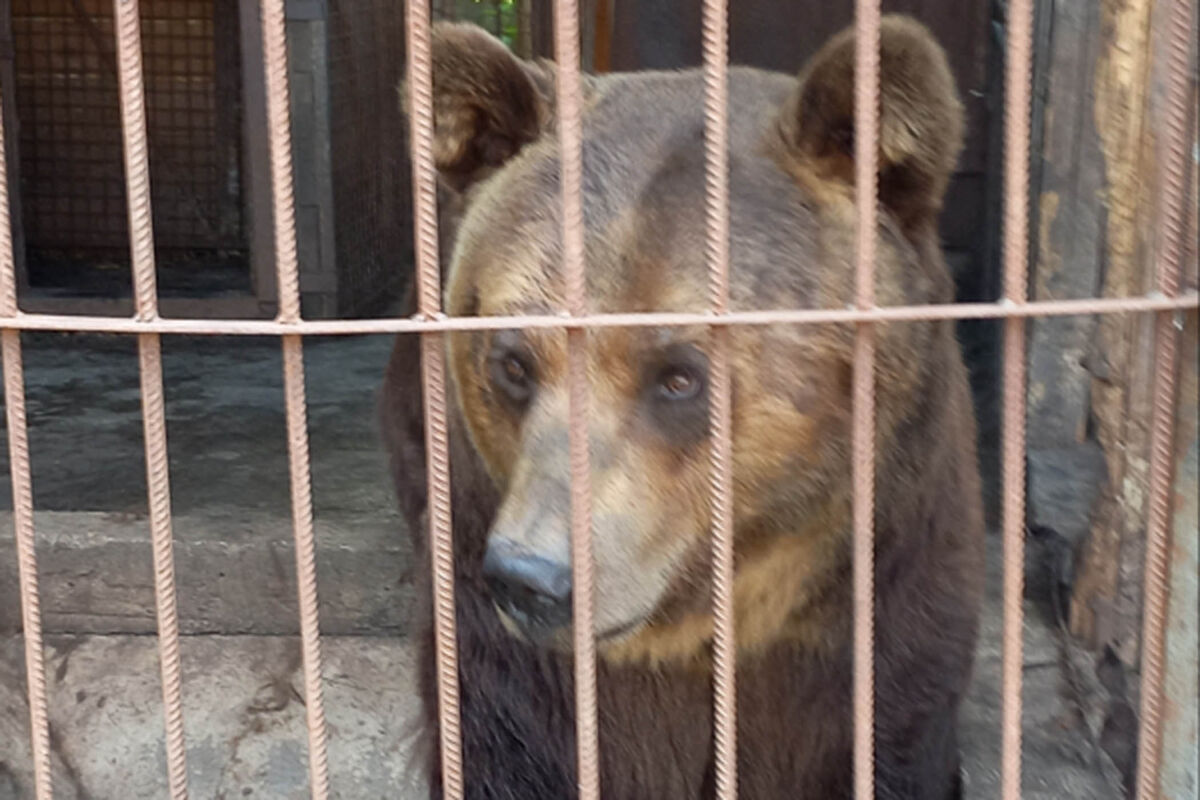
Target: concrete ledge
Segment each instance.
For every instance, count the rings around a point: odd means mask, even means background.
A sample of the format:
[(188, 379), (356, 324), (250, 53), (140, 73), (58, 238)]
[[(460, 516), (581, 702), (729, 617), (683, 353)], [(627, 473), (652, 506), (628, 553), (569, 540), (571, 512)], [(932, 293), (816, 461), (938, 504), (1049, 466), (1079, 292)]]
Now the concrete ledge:
[[(225, 516), (189, 515), (174, 518), (175, 557), (180, 627), (185, 634), (207, 633), (285, 635), (298, 633), (295, 559), (290, 520), (250, 513)], [(44, 630), (48, 633), (156, 633), (153, 575), (148, 521), (144, 517), (92, 512), (39, 512), (34, 515)], [(404, 632), (407, 609), (412, 608), (411, 555), (408, 538), (398, 517), (391, 515), (321, 517), (316, 520), (318, 582), (322, 632), (337, 635)], [(11, 512), (0, 513), (0, 633), (12, 633), (20, 628), (20, 609)]]
[[(183, 636), (181, 650), (190, 789), (195, 798), (306, 799), (306, 749), (299, 642), (294, 636), (201, 636)], [(56, 799), (123, 800), (166, 796), (161, 689), (155, 636), (66, 636), (49, 634), (45, 640)], [(333, 798), (416, 800), (427, 796), (410, 767), (420, 745), (411, 735), (416, 712), (414, 641), (401, 637), (324, 636), (324, 677)], [(1029, 800), (1116, 800), (1123, 795), (1108, 758), (1095, 744), (1104, 719), (1081, 713), (1079, 692), (1098, 693), (1094, 658), (1071, 647), (1028, 599), (1025, 604), (1023, 796)], [(178, 521), (182, 613), (186, 626), (197, 627), (197, 609), (205, 609), (204, 623), (248, 626), (275, 619), (294, 625), (289, 535), (281, 521), (240, 520), (226, 525), (185, 517)], [(124, 521), (105, 515), (37, 515), (46, 586), (43, 598), (57, 625), (101, 624), (112, 619), (74, 607), (67, 616), (59, 585), (75, 580), (71, 602), (81, 603), (82, 587), (90, 586), (123, 614), (121, 622), (153, 631), (149, 581), (149, 548), (144, 520)], [(405, 561), (398, 537), (325, 520), (318, 526), (325, 632), (340, 624), (370, 622), (370, 613), (355, 614), (353, 602), (363, 602), (398, 622), (409, 599), (388, 564)], [(999, 539), (989, 536), (990, 566), (974, 679), (961, 710), (960, 728), (966, 795), (971, 800), (997, 797), (1000, 778), (1001, 613)], [(32, 800), (23, 642), (20, 636), (0, 636), (0, 800)], [(12, 562), (6, 555), (0, 566), (5, 575), (0, 610), (11, 618), (16, 612)], [(91, 574), (69, 579), (59, 546), (65, 543), (77, 566), (97, 557)], [(111, 584), (135, 573), (145, 576), (122, 588)], [(122, 552), (137, 569), (119, 563)]]
[[(303, 800), (308, 797), (307, 746), (299, 641), (290, 637), (204, 637), (182, 639), (183, 702), (190, 796), (198, 799)], [(153, 637), (47, 637), (47, 671), (54, 799), (58, 800), (127, 800), (168, 797), (157, 645)], [(411, 729), (418, 702), (412, 686), (413, 660), (409, 645), (400, 639), (371, 637), (323, 638), (325, 706), (327, 718), (331, 798), (410, 800), (429, 797), (411, 766), (410, 755), (417, 743)], [(21, 637), (0, 637), (0, 800), (33, 800), (34, 794)]]

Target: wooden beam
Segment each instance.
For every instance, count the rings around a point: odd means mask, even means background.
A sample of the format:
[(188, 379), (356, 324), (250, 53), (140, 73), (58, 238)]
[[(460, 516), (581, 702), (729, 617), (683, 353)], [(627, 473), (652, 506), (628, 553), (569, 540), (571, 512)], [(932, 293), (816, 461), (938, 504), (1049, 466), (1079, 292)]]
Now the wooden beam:
[[(1142, 583), (1147, 512), (1153, 375), (1154, 319), (1148, 315), (1110, 315), (1096, 322), (1090, 371), (1089, 424), (1106, 457), (1108, 476), (1087, 537), (1079, 551), (1070, 612), (1071, 631), (1093, 646), (1111, 645), (1125, 664), (1134, 665), (1139, 659)], [(1098, 49), (1094, 68), (1088, 75), (1094, 100), (1092, 115), (1099, 141), (1104, 182), (1100, 191), (1102, 234), (1096, 260), (1104, 265), (1100, 289), (1104, 296), (1141, 295), (1154, 287), (1161, 148), (1156, 121), (1161, 109), (1166, 50), (1158, 45), (1165, 23), (1164, 4), (1146, 0), (1103, 0), (1099, 5)], [(1067, 41), (1058, 46), (1079, 47), (1080, 43)], [(1060, 205), (1058, 215), (1074, 211)], [(1194, 272), (1183, 281), (1195, 285)]]

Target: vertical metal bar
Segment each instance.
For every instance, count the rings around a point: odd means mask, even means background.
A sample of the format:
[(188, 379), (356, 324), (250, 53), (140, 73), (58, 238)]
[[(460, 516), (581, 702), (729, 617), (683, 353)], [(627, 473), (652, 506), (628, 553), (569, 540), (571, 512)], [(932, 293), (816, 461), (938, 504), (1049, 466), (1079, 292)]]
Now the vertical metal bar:
[[(462, 800), (464, 789), (454, 586), (454, 572), (444, 335), (438, 332), (421, 334), (422, 388), (424, 403), (429, 532), (432, 571), (442, 785), (445, 800)], [(408, 39), (407, 43), (413, 176), (414, 238), (419, 313), (427, 319), (440, 315), (440, 272), (435, 161), (433, 155), (434, 124), (431, 37), (429, 0), (409, 0), (407, 14)]]
[[(854, 346), (852, 456), (853, 501), (854, 699), (854, 775), (855, 797), (862, 800), (874, 798), (874, 530), (875, 456), (875, 325), (863, 322), (857, 326)], [(875, 282), (879, 116), (880, 0), (856, 0), (855, 105), (855, 163), (857, 236), (856, 253), (856, 308), (869, 309), (875, 305)]]
[(36, 794), (37, 800), (48, 800), (52, 797), (50, 747), (44, 656), (38, 584), (29, 454), (25, 407), (24, 384), (19, 330), (3, 329), (2, 336), (6, 406), (14, 509), (13, 511), (22, 611)]
[[(326, 800), (329, 795), (327, 732), (323, 702), (322, 669), (309, 452), (302, 343), (300, 333), (281, 337), (292, 506), (309, 754), (310, 791), (313, 800)], [(283, 0), (263, 0), (262, 16), (268, 133), (271, 169), (275, 252), (278, 280), (278, 321), (299, 325), (301, 312), (295, 223), (291, 148), (286, 31)]]
[[(1158, 779), (1162, 748), (1166, 623), (1169, 595), (1170, 530), (1172, 509), (1172, 471), (1174, 446), (1175, 388), (1178, 333), (1172, 311), (1157, 314), (1155, 368), (1150, 464), (1150, 496), (1144, 588), (1141, 704), (1137, 800), (1152, 800), (1158, 796)], [(1187, 179), (1191, 144), (1188, 140), (1190, 79), (1189, 59), (1194, 33), (1189, 0), (1173, 0), (1167, 32), (1167, 84), (1162, 131), (1164, 156), (1162, 174), (1163, 207), (1159, 216), (1157, 288), (1167, 297), (1178, 296), (1186, 225)]]
[[(1184, 328), (1179, 337), (1177, 392), (1175, 406), (1176, 443), (1172, 485), (1172, 512), (1166, 630), (1164, 637), (1164, 670), (1161, 694), (1171, 702), (1169, 709), (1160, 714), (1161, 724), (1157, 786), (1158, 796), (1164, 798), (1194, 798), (1200, 782), (1200, 621), (1196, 612), (1200, 605), (1200, 588), (1196, 579), (1200, 572), (1200, 501), (1196, 487), (1200, 485), (1200, 444), (1197, 440), (1197, 409), (1200, 405), (1200, 317), (1194, 311), (1183, 318)], [(1198, 207), (1192, 194), (1193, 214)]]
[(262, 0), (261, 14), (266, 92), (267, 130), (272, 191), (272, 214), (278, 290), (278, 319), (283, 322), (299, 322), (301, 316), (295, 221), (288, 79), (288, 65), (284, 0)]
[[(36, 800), (52, 800), (51, 754), (46, 689), (45, 666), (38, 582), (30, 466), (20, 334), (18, 329), (5, 328), (0, 333), (3, 356), (4, 389), (12, 487), (13, 515), (22, 615)], [(0, 108), (0, 315), (11, 318), (18, 314), (17, 294), (7, 175), (7, 155), (4, 151), (4, 119)]]
[[(184, 800), (188, 797), (186, 748), (182, 701), (182, 686), (171, 516), (168, 453), (167, 449), (160, 339), (156, 333), (139, 334), (138, 340), (150, 526), (153, 553), (156, 606), (165, 725), (168, 785), (173, 800)], [(156, 270), (150, 193), (139, 10), (138, 0), (114, 0), (114, 11), (132, 265), (137, 319), (147, 321), (157, 318)]]
[(291, 495), (305, 690), (306, 721), (308, 729), (310, 788), (313, 800), (325, 800), (329, 794), (326, 721), (323, 703), (322, 656), (319, 634), (318, 600), (308, 434), (307, 428), (302, 336), (296, 334), (282, 336), (282, 349)]
[[(716, 797), (720, 800), (736, 800), (738, 793), (736, 683), (736, 659), (737, 653), (733, 591), (734, 569), (731, 410), (731, 375), (729, 329), (723, 324), (712, 329), (710, 430), (712, 439), (710, 483), (712, 510), (714, 729)], [(729, 263), (730, 253), (728, 165), (728, 13), (726, 0), (705, 0), (703, 21), (706, 169), (706, 256), (709, 275), (711, 309), (716, 316), (727, 312), (729, 304)]]
[(114, 0), (115, 30), (129, 225), (135, 296), (136, 314), (141, 321), (157, 318), (157, 289), (149, 177), (139, 5), (138, 0)]
[[(1002, 446), (1004, 583), (1003, 588), (1002, 715), (1002, 797), (1006, 800), (1019, 800), (1021, 793), (1021, 714), (1025, 507), (1025, 321), (1015, 316), (1004, 321)], [(1009, 9), (1009, 47), (1005, 64), (1004, 213), (1003, 246), (1004, 302), (1023, 305), (1027, 299), (1028, 199), (1033, 0), (1012, 0)]]
[[(591, 522), (591, 481), (588, 446), (588, 401), (586, 328), (568, 327), (568, 364), (571, 527), (573, 586), (573, 618), (579, 800), (599, 800), (600, 790), (598, 721), (594, 627), (594, 571)], [(554, 23), (562, 178), (561, 182), (563, 258), (567, 311), (574, 317), (586, 315), (582, 181), (582, 95), (580, 71), (580, 39), (578, 0), (556, 0)]]
[(157, 334), (140, 334), (138, 338), (150, 525), (152, 543), (161, 677), (163, 694), (169, 791), (173, 800), (184, 800), (188, 797), (186, 748), (182, 698), (182, 686), (171, 514), (168, 453), (166, 435), (160, 338)]

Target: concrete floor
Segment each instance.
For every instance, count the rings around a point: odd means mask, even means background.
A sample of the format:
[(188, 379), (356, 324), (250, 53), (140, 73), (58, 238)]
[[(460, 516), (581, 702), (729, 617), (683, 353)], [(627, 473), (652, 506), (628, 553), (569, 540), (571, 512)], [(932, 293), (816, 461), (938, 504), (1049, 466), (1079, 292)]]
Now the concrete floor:
[[(279, 342), (273, 338), (168, 337), (162, 342), (174, 512), (181, 514), (222, 509), (288, 515), (289, 491)], [(137, 352), (133, 338), (27, 333), (23, 338), (35, 506), (40, 510), (145, 513), (146, 498)], [(307, 341), (305, 355), (315, 512), (391, 514), (394, 504), (376, 426), (375, 396), (391, 345), (389, 336)], [(0, 508), (11, 508), (6, 446), (0, 456)]]
[[(191, 788), (193, 798), (306, 798), (305, 740), (295, 616), (279, 352), (276, 340), (170, 339), (163, 343), (183, 645), (184, 691)], [(115, 800), (166, 796), (161, 711), (152, 609), (136, 352), (125, 338), (26, 336), (25, 360), (43, 600), (47, 632), (56, 798)], [(409, 770), (413, 708), (411, 645), (405, 634), (411, 594), (407, 573), (414, 567), (394, 507), (374, 421), (374, 397), (391, 342), (383, 337), (309, 342), (306, 359), (326, 664), (324, 680), (334, 798), (419, 798), (422, 791)], [(1100, 689), (1093, 660), (1064, 642), (1041, 596), (1046, 587), (1032, 579), (1025, 628), (1025, 798), (1119, 798), (1112, 764), (1095, 743), (1103, 721), (1087, 712)], [(10, 520), (0, 520), (0, 800), (33, 797)], [(962, 733), (969, 798), (998, 797), (999, 733), (999, 556), (993, 536), (987, 605), (973, 690), (963, 709)], [(6, 450), (2, 450), (0, 473), (7, 482)], [(0, 502), (11, 502), (5, 485)]]

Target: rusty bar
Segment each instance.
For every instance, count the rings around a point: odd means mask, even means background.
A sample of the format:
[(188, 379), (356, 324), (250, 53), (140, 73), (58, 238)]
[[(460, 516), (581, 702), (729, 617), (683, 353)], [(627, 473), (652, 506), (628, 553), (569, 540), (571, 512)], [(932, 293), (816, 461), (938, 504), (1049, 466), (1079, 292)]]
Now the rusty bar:
[(302, 339), (299, 335), (285, 335), (282, 339), (285, 403), (293, 522), (305, 691), (304, 695), (309, 747), (310, 792), (314, 800), (325, 800), (329, 794), (326, 722), (323, 701), (321, 646), (320, 642), (309, 448), (307, 425)]
[[(428, 331), (421, 336), (421, 375), (423, 396), (430, 552), (432, 576), (442, 789), (445, 800), (462, 800), (464, 789), (455, 606), (451, 495), (444, 335)], [(434, 117), (430, 9), (428, 0), (410, 0), (407, 11), (409, 108), (412, 151), (415, 261), (418, 304), (421, 318), (428, 320), (440, 317), (440, 261), (438, 247), (438, 219), (435, 164), (433, 154)]]
[(13, 510), (26, 662), (26, 671), (30, 708), (30, 720), (35, 779), (36, 800), (52, 800), (50, 744), (43, 642), (37, 572), (29, 448), (26, 422), (24, 384), (19, 332), (6, 328), (2, 333), (3, 364), (13, 499)]
[[(594, 628), (594, 570), (591, 522), (591, 496), (588, 434), (587, 328), (573, 325), (568, 328), (568, 389), (573, 617), (578, 785), (580, 800), (600, 800), (599, 745)], [(557, 69), (556, 86), (560, 140), (563, 262), (566, 310), (573, 319), (586, 316), (586, 290), (582, 180), (582, 89), (580, 71), (580, 39), (578, 0), (555, 0), (554, 34)]]
[[(863, 800), (875, 797), (874, 764), (874, 542), (875, 442), (875, 328), (870, 322), (860, 322), (856, 327), (854, 350), (852, 417), (854, 665), (853, 693), (855, 798)], [(879, 124), (880, 0), (855, 0), (855, 125), (856, 279), (855, 308), (867, 311), (875, 306), (875, 273), (877, 222), (877, 172)]]
[[(1164, 698), (1166, 626), (1169, 597), (1170, 531), (1172, 512), (1172, 486), (1178, 331), (1172, 312), (1159, 312), (1156, 322), (1154, 391), (1151, 437), (1149, 502), (1144, 589), (1141, 671), (1142, 675), (1137, 800), (1157, 799), (1164, 721)], [(1188, 137), (1191, 85), (1189, 70), (1190, 52), (1194, 35), (1191, 4), (1186, 0), (1175, 0), (1171, 5), (1166, 44), (1168, 72), (1164, 113), (1161, 127), (1164, 153), (1161, 176), (1163, 206), (1159, 215), (1157, 288), (1165, 297), (1174, 297), (1179, 291), (1186, 224), (1187, 180), (1192, 144)]]
[[(52, 800), (51, 758), (43, 642), (38, 581), (29, 449), (25, 405), (24, 381), (19, 330), (6, 327), (0, 333), (0, 345), (3, 355), (4, 390), (12, 487), (14, 538), (16, 548), (30, 716), (30, 727), (36, 800)], [(8, 187), (7, 156), (4, 146), (4, 119), (0, 108), (0, 313), (10, 318), (19, 315)]]
[[(326, 722), (323, 701), (321, 644), (320, 640), (308, 434), (307, 429), (302, 340), (299, 332), (287, 332), (281, 338), (293, 524), (304, 679), (310, 787), (312, 800), (328, 800), (329, 786)], [(288, 84), (288, 68), (284, 0), (263, 0), (262, 17), (269, 150), (271, 167), (275, 253), (278, 282), (278, 321), (289, 331), (302, 320), (295, 229)]]
[(114, 20), (117, 56), (131, 254), (137, 319), (152, 320), (157, 316), (156, 272), (149, 177), (139, 9), (138, 0), (114, 0)]
[[(152, 546), (161, 679), (164, 708), (168, 786), (172, 800), (184, 800), (188, 797), (186, 744), (185, 737), (169, 477), (160, 339), (157, 333), (141, 333), (138, 340), (149, 515)], [(132, 267), (137, 320), (152, 320), (158, 317), (153, 227), (152, 222), (139, 9), (138, 0), (114, 0), (114, 13)]]
[(284, 4), (284, 0), (262, 0), (261, 15), (266, 93), (267, 129), (272, 195), (272, 214), (276, 267), (278, 279), (278, 321), (285, 323), (300, 322), (301, 315), (295, 218), (288, 79), (288, 64)]
[[(1158, 785), (1160, 796), (1166, 798), (1186, 798), (1200, 785), (1200, 620), (1195, 612), (1200, 606), (1200, 533), (1200, 500), (1196, 487), (1200, 485), (1200, 442), (1197, 438), (1198, 420), (1196, 410), (1200, 403), (1200, 316), (1191, 313), (1184, 320), (1184, 330), (1180, 336), (1179, 369), (1177, 381), (1175, 452), (1170, 558), (1170, 576), (1163, 692), (1171, 704), (1169, 713), (1163, 714)], [(1198, 206), (1192, 202), (1193, 214)]]
[[(737, 652), (734, 601), (734, 552), (731, 409), (732, 396), (729, 330), (723, 326), (712, 330), (710, 431), (712, 440), (710, 482), (712, 511), (714, 752), (716, 797), (720, 800), (736, 800), (738, 795), (736, 681)], [(729, 311), (729, 275), (730, 241), (728, 165), (728, 10), (726, 0), (706, 0), (703, 11), (704, 81), (705, 86), (706, 252), (712, 313), (720, 316)]]
[[(1002, 703), (1002, 764), (1001, 787), (1003, 800), (1018, 800), (1021, 796), (1021, 691), (1022, 685), (1025, 504), (1025, 322), (1016, 316), (1008, 318), (1004, 328), (1002, 442), (1003, 505), (1002, 510), (1004, 571), (1003, 588)], [(1004, 205), (1003, 257), (1005, 302), (1019, 307), (1027, 302), (1028, 202), (1031, 73), (1032, 69), (1032, 0), (1013, 0), (1009, 8), (1009, 47), (1005, 64)]]
[(186, 748), (182, 696), (182, 686), (169, 475), (160, 336), (152, 333), (138, 335), (139, 369), (143, 410), (149, 518), (152, 545), (161, 678), (164, 708), (169, 795), (175, 800), (184, 800), (188, 797)]
[(711, 312), (600, 313), (574, 318), (552, 315), (455, 317), (417, 315), (411, 318), (303, 321), (295, 324), (264, 320), (159, 319), (143, 322), (128, 318), (38, 314), (0, 315), (0, 328), (106, 333), (156, 333), (172, 335), (214, 335), (273, 336), (296, 334), (307, 336), (337, 336), (400, 333), (440, 333), (458, 331), (565, 328), (575, 326), (590, 328), (637, 328), (646, 327), (796, 325), (873, 322), (929, 321), (951, 319), (1006, 319), (1193, 310), (1200, 306), (1200, 296), (1190, 291), (1172, 299), (1155, 293), (1143, 297), (1040, 301), (1032, 301), (1018, 306), (1004, 303), (971, 303), (834, 309), (731, 311), (715, 318)]

